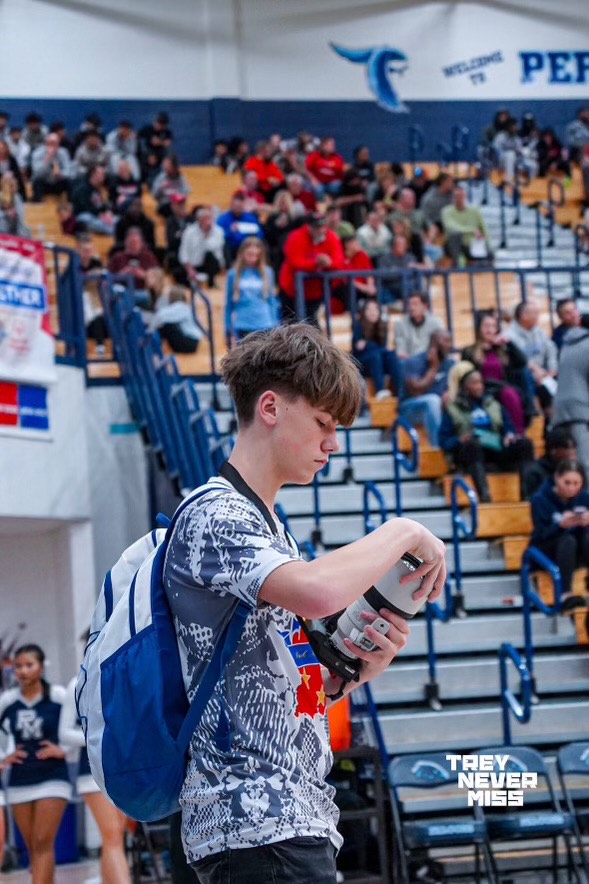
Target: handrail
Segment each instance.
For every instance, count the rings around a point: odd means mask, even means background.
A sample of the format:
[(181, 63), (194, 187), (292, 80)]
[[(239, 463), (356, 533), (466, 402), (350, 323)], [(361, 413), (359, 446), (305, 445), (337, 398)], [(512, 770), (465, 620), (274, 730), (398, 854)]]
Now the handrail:
[[(534, 697), (536, 693), (536, 688), (534, 672), (534, 652), (532, 622), (532, 612), (533, 606), (547, 617), (557, 616), (561, 613), (562, 605), (562, 581), (560, 570), (557, 565), (536, 547), (530, 546), (523, 555), (520, 581), (523, 603), (524, 634), (526, 665), (531, 677)], [(538, 567), (547, 572), (552, 580), (555, 600), (553, 605), (546, 604), (532, 587), (531, 574), (534, 566)]]
[(549, 178), (547, 184), (547, 201), (552, 207), (556, 208), (564, 206), (566, 202), (565, 188), (561, 180), (556, 178)]
[(438, 620), (443, 623), (449, 622), (456, 613), (456, 603), (452, 591), (450, 579), (447, 579), (444, 588), (444, 603), (443, 607), (437, 602), (427, 603), (425, 608), (428, 666), (428, 680), (424, 686), (424, 694), (426, 699), (433, 711), (440, 711), (442, 707), (440, 697), (439, 684), (437, 680), (437, 655), (435, 647), (434, 621)]
[[(74, 250), (50, 243), (44, 243), (44, 249), (51, 255), (56, 285), (57, 309), (59, 322), (56, 339), (63, 342), (65, 346), (65, 354), (56, 356), (56, 362), (71, 364), (86, 370), (87, 364), (87, 344), (83, 310), (83, 276), (79, 254)], [(60, 259), (67, 257), (67, 266), (63, 269)]]
[[(393, 473), (395, 492), (395, 512), (398, 517), (403, 516), (401, 474), (401, 468), (412, 473), (417, 471), (419, 464), (419, 438), (417, 432), (403, 418), (397, 418), (392, 427), (392, 443)], [(400, 429), (403, 429), (409, 437), (411, 442), (411, 455), (410, 460), (400, 449), (399, 444), (398, 433)]]
[(415, 161), (418, 155), (424, 152), (425, 140), (423, 129), (420, 125), (414, 124), (409, 126), (408, 131), (408, 150), (409, 160), (412, 170), (412, 174), (414, 174), (415, 168)]
[(469, 144), (470, 131), (468, 127), (462, 124), (454, 124), (451, 130), (451, 139), (452, 159), (455, 165), (455, 174), (458, 174), (458, 169), (459, 163), (464, 159), (462, 155), (467, 153)]
[(314, 511), (313, 513), (314, 527), (311, 533), (311, 542), (315, 547), (324, 545), (321, 525), (322, 515), (320, 505), (320, 491), (319, 493), (320, 484), (319, 475), (325, 476), (329, 475), (330, 467), (330, 461), (328, 461), (322, 469), (315, 473), (312, 483), (313, 495), (313, 505)]
[[(193, 297), (191, 302), (193, 315), (194, 320), (205, 334), (209, 343), (210, 363), (212, 391), (212, 396), (211, 405), (216, 411), (220, 410), (220, 404), (218, 394), (218, 377), (216, 371), (216, 359), (213, 326), (213, 317), (210, 299), (203, 292), (198, 283), (193, 282), (191, 286)], [(198, 317), (195, 305), (195, 297), (201, 300), (204, 305), (207, 316), (207, 328), (204, 328)]]
[[(532, 704), (533, 684), (531, 675), (524, 660), (516, 649), (509, 643), (502, 643), (499, 652), (500, 680), (503, 730), (503, 741), (505, 746), (512, 745), (512, 739), (510, 713), (522, 724), (529, 723), (532, 712)], [(507, 664), (508, 659), (512, 661), (518, 671), (520, 679), (521, 703), (509, 687)]]
[[(475, 539), (478, 528), (478, 499), (475, 492), (463, 477), (455, 476), (452, 481), (451, 490), (451, 504), (452, 538), (454, 561), (453, 575), (456, 588), (456, 592), (454, 598), (456, 609), (462, 612), (464, 611), (464, 600), (462, 586), (461, 550), (460, 543), (462, 539)], [(464, 520), (458, 498), (459, 489), (467, 495), (470, 511), (470, 527)]]
[[(505, 180), (498, 187), (500, 202), (500, 239), (499, 248), (503, 249), (508, 247), (507, 232), (506, 208), (511, 208), (515, 209), (515, 213), (512, 223), (515, 226), (519, 225), (521, 220), (521, 194), (518, 181), (509, 181)], [(506, 191), (509, 191), (511, 199), (509, 204), (506, 199)]]
[(369, 481), (364, 483), (363, 494), (363, 508), (364, 530), (365, 535), (373, 532), (376, 528), (370, 510), (370, 496), (373, 495), (375, 497), (379, 507), (379, 512), (381, 519), (381, 524), (384, 524), (388, 518), (388, 514), (386, 504), (382, 493), (374, 481)]
[[(548, 309), (552, 308), (551, 292), (553, 275), (570, 277), (572, 288), (580, 278), (589, 280), (589, 265), (583, 266), (572, 264), (545, 264), (538, 263), (532, 266), (524, 266), (513, 264), (497, 267), (478, 267), (472, 266), (462, 267), (421, 269), (409, 268), (402, 269), (396, 268), (386, 269), (321, 271), (296, 271), (295, 276), (295, 307), (298, 319), (303, 321), (305, 313), (305, 285), (308, 280), (321, 280), (322, 284), (343, 281), (347, 283), (350, 279), (364, 279), (373, 278), (377, 284), (377, 300), (380, 300), (381, 283), (383, 279), (395, 279), (406, 296), (414, 290), (410, 284), (417, 280), (422, 290), (429, 292), (434, 284), (442, 287), (445, 307), (445, 325), (453, 336), (455, 327), (452, 298), (452, 283), (456, 277), (466, 277), (472, 291), (479, 276), (492, 274), (495, 280), (495, 309), (501, 309), (501, 293), (503, 278), (514, 277), (517, 281), (519, 300), (526, 300), (529, 293), (528, 279), (533, 279), (541, 272), (547, 281), (546, 302)], [(324, 306), (327, 313), (330, 309), (330, 286), (326, 285), (328, 294), (324, 296)], [(540, 238), (542, 238), (542, 216), (536, 213), (536, 218), (540, 218)], [(542, 244), (536, 246), (542, 251)]]
[(287, 513), (283, 505), (279, 503), (275, 503), (274, 508), (277, 516), (284, 526), (285, 530), (292, 535), (293, 533), (290, 527), (289, 518)]

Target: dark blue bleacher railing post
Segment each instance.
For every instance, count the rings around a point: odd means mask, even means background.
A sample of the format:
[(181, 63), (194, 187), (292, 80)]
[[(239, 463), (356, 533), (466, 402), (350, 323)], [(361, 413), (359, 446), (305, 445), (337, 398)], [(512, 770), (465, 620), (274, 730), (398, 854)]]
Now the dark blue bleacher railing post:
[(83, 276), (79, 254), (73, 250), (49, 244), (44, 247), (50, 253), (55, 281), (58, 313), (58, 330), (55, 338), (64, 343), (64, 354), (58, 360), (86, 369), (87, 361), (87, 349), (86, 334), (83, 310)]
[(549, 238), (547, 244), (548, 247), (554, 247), (554, 233), (556, 217), (555, 209), (565, 205), (566, 201), (566, 196), (563, 182), (556, 178), (550, 178), (548, 181), (548, 214), (547, 218), (549, 234)]
[(312, 484), (313, 492), (313, 516), (314, 526), (312, 530), (310, 540), (315, 548), (324, 546), (321, 524), (322, 516), (320, 502), (320, 476), (328, 476), (330, 469), (330, 461), (324, 467), (314, 475)]
[[(464, 478), (457, 476), (452, 479), (451, 492), (451, 503), (452, 537), (454, 564), (453, 573), (456, 590), (454, 596), (455, 613), (459, 616), (464, 616), (465, 612), (462, 584), (461, 545), (461, 539), (475, 539), (478, 528), (478, 499), (476, 494)], [(457, 494), (461, 489), (467, 497), (470, 513), (470, 527), (465, 521), (462, 514)]]
[[(499, 650), (500, 683), (503, 731), (503, 744), (507, 746), (512, 745), (511, 721), (510, 714), (514, 715), (519, 722), (524, 724), (530, 721), (532, 709), (532, 679), (524, 660), (516, 649), (510, 643), (502, 643)], [(508, 669), (507, 665), (509, 660), (513, 662), (520, 677), (520, 687), (521, 701), (517, 698), (509, 686)]]
[[(553, 617), (561, 613), (562, 582), (559, 567), (536, 547), (531, 546), (524, 553), (521, 570), (521, 587), (523, 606), (523, 620), (526, 666), (530, 675), (532, 687), (533, 701), (538, 703), (534, 670), (534, 654), (532, 616), (533, 607), (537, 609), (546, 616)], [(552, 581), (554, 589), (554, 602), (552, 606), (545, 603), (533, 587), (531, 574), (536, 567), (548, 573)]]
[[(220, 403), (218, 395), (218, 378), (216, 370), (216, 357), (214, 337), (212, 310), (210, 301), (197, 283), (193, 283), (191, 287), (193, 296), (192, 301), (192, 308), (194, 320), (205, 335), (209, 344), (212, 393), (211, 405), (216, 411), (220, 410)], [(207, 318), (207, 325), (204, 327), (199, 318), (195, 303), (195, 299), (201, 301), (204, 306)]]
[(343, 428), (345, 443), (345, 453), (346, 465), (342, 473), (342, 480), (346, 483), (352, 483), (354, 479), (353, 454), (352, 437), (351, 429), (347, 427)]
[(408, 127), (408, 154), (411, 167), (411, 174), (414, 176), (417, 157), (422, 154), (424, 150), (425, 144), (424, 132), (421, 126), (414, 124)]
[(295, 274), (295, 302), (294, 304), (296, 316), (298, 321), (302, 321), (305, 316), (305, 281), (308, 275), (305, 273), (300, 271)]
[(573, 290), (575, 299), (582, 297), (582, 292), (580, 276), (580, 271), (582, 263), (582, 257), (584, 257), (584, 267), (588, 267), (589, 255), (589, 227), (585, 224), (577, 224), (574, 228), (575, 273)]
[(440, 172), (448, 167), (452, 159), (452, 146), (446, 142), (438, 142), (436, 145), (436, 150)]
[[(392, 429), (392, 443), (393, 473), (395, 492), (395, 512), (398, 517), (403, 516), (402, 491), (401, 470), (405, 470), (411, 473), (415, 473), (419, 465), (419, 438), (417, 433), (414, 428), (401, 418), (398, 418), (394, 423)], [(409, 437), (411, 444), (411, 453), (409, 459), (406, 455), (400, 448), (399, 435), (399, 430), (403, 430)]]
[(456, 124), (452, 127), (451, 134), (451, 144), (452, 160), (454, 164), (454, 172), (455, 176), (459, 176), (459, 165), (461, 161), (466, 160), (469, 146), (470, 129), (466, 126), (461, 124)]
[(375, 482), (369, 481), (364, 483), (363, 492), (363, 509), (364, 533), (368, 534), (375, 530), (376, 526), (374, 522), (370, 508), (370, 500), (371, 496), (375, 498), (379, 508), (379, 513), (381, 521), (381, 526), (387, 520), (388, 514), (385, 500), (383, 495)]
[(444, 606), (442, 607), (438, 602), (426, 603), (425, 610), (427, 642), (428, 670), (428, 681), (424, 686), (424, 697), (433, 711), (441, 711), (442, 707), (440, 696), (439, 684), (437, 678), (437, 655), (435, 645), (434, 621), (438, 620), (443, 623), (447, 623), (454, 615), (456, 610), (455, 599), (452, 592), (449, 578), (444, 585)]
[(500, 236), (499, 249), (506, 249), (508, 244), (507, 237), (506, 208), (506, 198), (505, 196), (506, 182), (502, 182), (498, 187), (500, 203)]

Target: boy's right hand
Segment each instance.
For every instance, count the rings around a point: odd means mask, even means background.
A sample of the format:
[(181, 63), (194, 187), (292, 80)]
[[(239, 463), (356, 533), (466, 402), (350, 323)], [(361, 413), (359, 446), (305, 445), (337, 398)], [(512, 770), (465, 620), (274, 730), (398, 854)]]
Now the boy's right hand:
[(435, 601), (442, 594), (445, 585), (447, 572), (445, 556), (446, 549), (445, 544), (424, 527), (420, 525), (421, 531), (416, 545), (408, 551), (417, 558), (422, 559), (422, 565), (414, 572), (401, 579), (401, 583), (413, 582), (419, 578), (423, 578), (420, 589), (414, 593), (413, 598), (417, 600), (427, 596), (429, 601)]

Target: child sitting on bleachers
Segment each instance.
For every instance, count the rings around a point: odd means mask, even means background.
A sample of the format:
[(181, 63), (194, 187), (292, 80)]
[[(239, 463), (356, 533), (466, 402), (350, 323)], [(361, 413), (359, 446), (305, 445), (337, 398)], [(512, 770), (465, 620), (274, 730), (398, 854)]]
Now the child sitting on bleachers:
[(163, 295), (158, 299), (150, 327), (152, 331), (158, 331), (162, 340), (165, 340), (175, 353), (195, 353), (202, 337), (202, 332), (195, 320), (191, 306), (188, 302), (187, 293), (183, 286), (173, 285), (167, 295)]
[(364, 376), (370, 378), (374, 383), (376, 390), (376, 400), (391, 397), (391, 391), (385, 385), (385, 374), (389, 376), (396, 392), (399, 387), (399, 368), (395, 351), (387, 348), (388, 327), (378, 303), (375, 298), (368, 298), (353, 323), (353, 331), (352, 354), (360, 365)]

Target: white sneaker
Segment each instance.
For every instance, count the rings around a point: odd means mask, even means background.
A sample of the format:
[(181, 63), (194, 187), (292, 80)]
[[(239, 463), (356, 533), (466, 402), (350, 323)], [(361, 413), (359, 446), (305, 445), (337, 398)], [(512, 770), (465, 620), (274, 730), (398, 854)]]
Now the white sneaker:
[(391, 398), (392, 394), (391, 393), (388, 389), (384, 389), (377, 392), (375, 398), (378, 401), (386, 399)]

